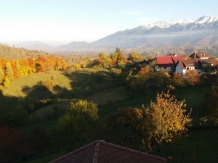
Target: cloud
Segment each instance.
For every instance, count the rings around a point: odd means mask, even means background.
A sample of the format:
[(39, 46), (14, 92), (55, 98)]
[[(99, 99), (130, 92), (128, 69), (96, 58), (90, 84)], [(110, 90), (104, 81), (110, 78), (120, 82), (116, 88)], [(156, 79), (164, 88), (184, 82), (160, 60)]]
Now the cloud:
[(139, 18), (138, 21), (139, 23), (145, 25), (146, 24), (150, 24), (156, 22), (158, 19), (158, 17), (145, 17), (147, 18), (143, 17), (145, 18)]

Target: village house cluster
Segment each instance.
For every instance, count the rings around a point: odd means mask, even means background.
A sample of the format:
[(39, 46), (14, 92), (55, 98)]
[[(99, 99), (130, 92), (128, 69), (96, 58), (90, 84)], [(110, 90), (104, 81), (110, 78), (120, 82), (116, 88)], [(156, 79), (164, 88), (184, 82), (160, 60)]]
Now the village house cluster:
[(210, 57), (209, 54), (208, 54), (204, 52), (194, 52), (194, 53), (190, 55), (188, 59), (185, 60), (182, 56), (173, 55), (167, 56), (158, 56), (154, 59), (156, 62), (155, 71), (162, 71), (170, 73), (179, 73), (183, 75), (184, 78), (186, 74), (186, 73), (191, 70), (192, 70), (196, 71), (199, 75), (206, 74), (216, 74), (216, 72), (217, 60), (213, 58)]

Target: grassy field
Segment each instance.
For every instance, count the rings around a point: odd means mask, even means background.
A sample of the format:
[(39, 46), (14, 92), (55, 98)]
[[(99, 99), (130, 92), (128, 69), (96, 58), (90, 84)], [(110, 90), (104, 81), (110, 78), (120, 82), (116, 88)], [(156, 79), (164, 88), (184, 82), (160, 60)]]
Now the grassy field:
[(172, 161), (168, 161), (168, 162), (179, 163), (183, 163), (181, 162), (188, 163), (193, 163), (195, 158), (195, 163), (217, 163), (218, 157), (217, 153), (218, 149), (218, 139), (217, 141), (218, 135), (218, 128), (209, 128), (211, 129), (191, 130), (189, 136), (180, 140), (173, 144), (162, 145), (161, 148), (161, 153), (160, 155), (166, 158), (169, 156), (173, 157)]
[[(52, 71), (52, 72), (33, 74), (32, 75), (17, 79), (11, 82), (11, 86), (7, 89), (1, 87), (0, 89), (5, 97), (8, 101), (4, 103), (4, 107), (12, 108), (18, 104), (27, 104), (32, 102), (39, 97), (35, 95), (39, 93), (33, 90), (35, 85), (37, 85), (40, 81), (52, 80), (55, 84), (52, 90), (50, 90), (41, 94), (58, 95), (56, 101), (37, 109), (36, 111), (29, 115), (29, 123), (19, 127), (23, 131), (28, 134), (35, 128), (43, 128), (48, 134), (56, 127), (58, 120), (54, 116), (54, 107), (58, 107), (63, 114), (70, 102), (74, 102), (80, 99), (85, 99), (89, 101), (92, 101), (99, 105), (99, 113), (101, 120), (109, 114), (115, 112), (120, 108), (142, 108), (142, 103), (146, 107), (148, 106), (151, 100), (155, 102), (156, 93), (141, 96), (137, 94), (133, 96), (122, 84), (118, 83), (113, 79), (108, 70), (104, 69), (84, 69), (82, 71), (71, 73)], [(195, 156), (196, 162), (201, 163), (207, 162), (214, 163), (218, 160), (216, 153), (218, 145), (218, 131), (214, 128), (207, 130), (204, 129), (200, 130), (196, 130), (192, 129), (189, 136), (178, 141), (175, 144), (161, 145), (161, 156), (166, 157), (171, 156), (174, 160), (166, 162), (193, 162), (194, 148), (195, 150)], [(199, 86), (197, 87), (192, 87), (175, 90), (173, 93), (179, 100), (185, 99), (188, 108), (193, 108), (192, 118), (195, 125), (199, 125), (201, 114), (200, 107), (205, 98), (205, 94), (210, 88), (206, 86)], [(40, 162), (47, 162), (63, 154), (61, 153), (54, 153), (31, 162), (31, 163)]]
[(18, 97), (25, 98), (31, 90), (32, 89), (24, 91), (22, 90), (26, 87), (27, 87), (31, 88), (36, 85), (42, 81), (51, 80), (51, 77), (54, 76), (53, 82), (57, 85), (62, 88), (64, 88), (67, 90), (72, 90), (70, 83), (71, 80), (67, 77), (62, 72), (58, 71), (53, 71), (45, 73), (41, 73), (31, 74), (31, 75), (16, 79), (16, 80), (10, 82), (10, 87), (8, 88), (1, 87), (0, 90), (2, 90), (3, 95), (8, 96)]

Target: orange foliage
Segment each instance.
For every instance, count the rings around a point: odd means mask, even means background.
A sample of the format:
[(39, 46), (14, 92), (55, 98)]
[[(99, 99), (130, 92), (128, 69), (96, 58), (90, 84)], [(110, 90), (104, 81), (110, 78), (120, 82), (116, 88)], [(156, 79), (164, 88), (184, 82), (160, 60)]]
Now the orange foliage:
[(11, 64), (11, 67), (13, 71), (13, 76), (14, 78), (18, 78), (22, 76), (26, 76), (33, 73), (38, 72), (43, 72), (57, 70), (65, 70), (67, 67), (67, 65), (65, 61), (59, 58), (55, 58), (51, 56), (47, 57), (48, 56), (38, 56), (38, 58), (32, 58), (17, 60), (7, 60), (3, 58), (0, 58), (0, 65), (2, 69), (4, 74), (4, 79), (6, 75), (6, 64), (7, 62)]
[(145, 74), (149, 72), (149, 68), (145, 67), (142, 67), (139, 72), (139, 74)]

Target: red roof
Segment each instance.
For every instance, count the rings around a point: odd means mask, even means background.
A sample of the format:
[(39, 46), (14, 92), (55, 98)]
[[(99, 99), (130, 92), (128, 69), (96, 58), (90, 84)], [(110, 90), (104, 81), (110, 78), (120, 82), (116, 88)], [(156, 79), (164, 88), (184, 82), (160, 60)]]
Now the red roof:
[(171, 56), (159, 56), (161, 57), (156, 57), (157, 63), (160, 64), (174, 64)]
[(177, 62), (178, 61), (183, 60), (185, 59), (181, 56), (172, 56), (172, 59), (174, 62), (175, 65)]
[(50, 162), (51, 163), (163, 163), (167, 160), (164, 158), (149, 154), (138, 151), (128, 148), (109, 143), (105, 141), (101, 140), (97, 140), (79, 149), (65, 155)]
[(176, 61), (183, 60), (183, 57), (181, 56), (158, 56), (160, 57), (156, 57), (157, 63), (159, 66), (164, 66), (168, 67), (173, 66), (178, 62)]

